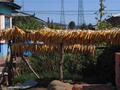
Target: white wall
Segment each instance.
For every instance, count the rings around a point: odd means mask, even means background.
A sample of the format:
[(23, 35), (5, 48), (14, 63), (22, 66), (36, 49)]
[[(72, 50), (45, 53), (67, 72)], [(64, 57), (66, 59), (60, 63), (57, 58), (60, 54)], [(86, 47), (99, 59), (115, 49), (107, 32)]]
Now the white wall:
[(12, 17), (10, 17), (10, 28), (12, 28)]
[(5, 16), (4, 15), (0, 15), (0, 30), (5, 29)]
[[(0, 15), (0, 30), (5, 29), (5, 15)], [(12, 17), (8, 16), (6, 16), (10, 18), (10, 28), (12, 28)]]

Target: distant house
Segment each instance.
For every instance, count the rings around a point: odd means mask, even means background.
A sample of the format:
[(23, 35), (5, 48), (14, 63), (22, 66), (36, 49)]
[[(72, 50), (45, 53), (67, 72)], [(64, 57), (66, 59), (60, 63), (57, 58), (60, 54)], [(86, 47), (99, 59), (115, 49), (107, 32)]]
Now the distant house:
[(120, 14), (114, 14), (116, 15), (113, 15), (109, 18), (105, 20), (112, 25), (114, 27), (120, 26)]
[[(0, 30), (9, 29), (7, 28), (12, 28), (12, 13), (15, 13), (17, 11), (15, 10), (19, 10), (21, 7), (13, 2), (15, 1), (13, 0), (0, 0)], [(6, 41), (5, 43), (5, 40), (1, 40), (3, 41), (0, 41), (0, 60), (3, 60), (4, 60), (7, 54), (7, 50), (8, 46)], [(0, 61), (1, 62), (3, 61)]]

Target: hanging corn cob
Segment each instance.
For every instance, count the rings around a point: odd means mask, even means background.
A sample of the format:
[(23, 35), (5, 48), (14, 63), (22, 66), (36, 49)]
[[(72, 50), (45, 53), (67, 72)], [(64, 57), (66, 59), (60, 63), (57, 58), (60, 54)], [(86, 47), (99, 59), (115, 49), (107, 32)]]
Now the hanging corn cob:
[[(57, 48), (57, 46), (45, 45), (36, 45), (32, 44), (32, 45), (23, 44), (19, 43), (20, 44), (13, 44), (12, 46), (12, 50), (15, 55), (18, 54), (16, 55), (21, 55), (24, 53), (22, 52), (29, 51), (30, 51), (34, 53), (43, 53), (41, 54), (48, 53), (55, 53), (53, 52), (59, 53), (60, 51), (59, 45)], [(86, 54), (90, 53), (91, 54), (95, 52), (95, 46), (90, 45), (90, 46), (76, 45), (68, 45), (70, 46), (65, 46), (64, 48), (65, 52), (70, 53), (88, 53)]]
[(3, 39), (7, 41), (12, 40), (15, 42), (22, 42), (32, 40), (34, 42), (44, 42), (46, 44), (55, 45), (59, 45), (60, 43), (64, 43), (66, 45), (78, 44), (85, 45), (92, 45), (99, 44), (103, 42), (108, 43), (106, 44), (120, 45), (120, 30), (114, 31), (116, 30), (111, 31), (113, 30), (99, 31), (92, 31), (90, 30), (86, 31), (82, 31), (80, 30), (76, 31), (58, 30), (55, 31), (55, 30), (46, 29), (40, 30), (34, 32), (30, 32), (28, 33), (16, 27), (15, 28), (1, 32), (0, 37), (0, 39)]

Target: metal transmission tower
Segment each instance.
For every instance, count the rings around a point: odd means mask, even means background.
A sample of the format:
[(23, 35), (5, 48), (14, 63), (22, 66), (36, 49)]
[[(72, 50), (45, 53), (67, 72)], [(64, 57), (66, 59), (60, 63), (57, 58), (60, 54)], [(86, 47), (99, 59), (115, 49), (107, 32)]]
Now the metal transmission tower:
[(61, 0), (61, 11), (60, 20), (61, 28), (62, 30), (65, 24), (65, 19), (64, 6), (64, 0)]
[(83, 4), (83, 0), (78, 0), (78, 27), (79, 27), (85, 23), (84, 18), (84, 13)]
[(24, 2), (25, 4), (24, 0), (22, 0), (22, 11), (24, 11)]

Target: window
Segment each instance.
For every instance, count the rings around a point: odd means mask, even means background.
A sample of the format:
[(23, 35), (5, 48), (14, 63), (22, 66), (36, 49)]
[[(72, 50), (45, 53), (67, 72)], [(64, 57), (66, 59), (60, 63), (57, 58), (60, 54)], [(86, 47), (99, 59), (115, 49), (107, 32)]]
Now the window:
[(10, 17), (5, 16), (5, 29), (11, 28), (10, 27)]

